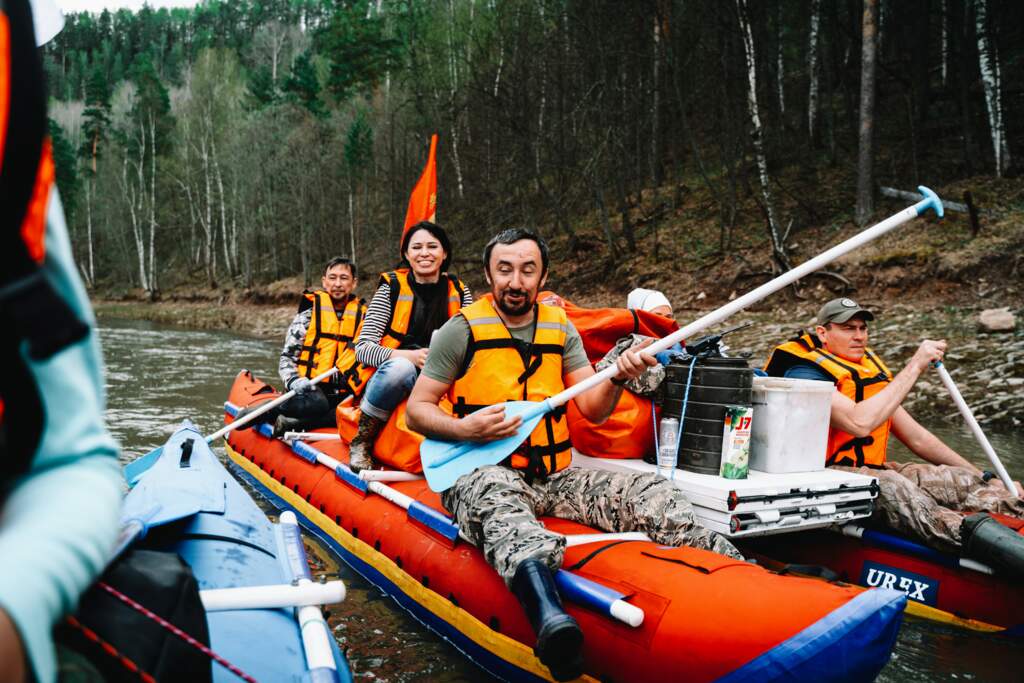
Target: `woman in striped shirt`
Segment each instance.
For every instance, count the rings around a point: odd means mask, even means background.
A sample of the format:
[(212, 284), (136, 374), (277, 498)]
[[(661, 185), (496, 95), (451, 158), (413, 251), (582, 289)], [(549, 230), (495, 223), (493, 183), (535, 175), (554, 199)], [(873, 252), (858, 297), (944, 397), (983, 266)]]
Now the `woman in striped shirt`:
[(372, 467), (373, 444), (394, 410), (407, 398), (426, 359), (432, 334), (463, 306), (472, 303), (472, 294), (456, 276), (446, 273), (451, 259), (451, 243), (445, 231), (438, 225), (424, 220), (406, 231), (401, 248), (403, 267), (381, 275), (380, 284), (368, 307), (356, 345), (356, 356), (363, 365), (378, 368), (366, 385), (360, 406), (361, 414), (357, 433), (350, 446), (350, 467), (356, 471)]

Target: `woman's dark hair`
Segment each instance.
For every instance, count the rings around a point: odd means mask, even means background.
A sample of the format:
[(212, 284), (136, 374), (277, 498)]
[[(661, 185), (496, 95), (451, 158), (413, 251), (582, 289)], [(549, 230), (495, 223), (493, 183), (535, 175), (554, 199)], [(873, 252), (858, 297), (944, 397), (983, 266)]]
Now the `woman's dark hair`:
[(336, 256), (329, 259), (324, 268), (324, 276), (332, 268), (339, 265), (345, 265), (349, 267), (350, 273), (353, 279), (358, 278), (357, 268), (353, 260), (347, 257)]
[(485, 247), (483, 254), (483, 263), (485, 270), (489, 275), (489, 260), (495, 244), (509, 245), (524, 239), (534, 241), (537, 245), (542, 257), (542, 275), (548, 271), (549, 259), (549, 253), (548, 246), (544, 239), (534, 232), (525, 228), (510, 228), (501, 231), (492, 238)]
[(427, 221), (421, 221), (411, 227), (406, 232), (402, 240), (401, 247), (401, 261), (404, 266), (411, 269), (411, 265), (406, 257), (406, 253), (413, 235), (420, 230), (425, 230), (439, 241), (446, 254), (446, 258), (442, 261), (440, 272), (447, 272), (450, 263), (453, 255), (450, 239), (444, 229), (437, 224)]

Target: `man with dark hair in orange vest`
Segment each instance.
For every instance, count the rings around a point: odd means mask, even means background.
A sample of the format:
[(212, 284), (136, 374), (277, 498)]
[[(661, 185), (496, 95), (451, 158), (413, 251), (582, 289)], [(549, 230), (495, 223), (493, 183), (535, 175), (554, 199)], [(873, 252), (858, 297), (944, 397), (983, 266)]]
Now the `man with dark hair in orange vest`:
[[(1020, 483), (1016, 483), (1017, 491), (1008, 492), (997, 477), (976, 467), (912, 418), (901, 404), (922, 373), (942, 358), (947, 346), (945, 341), (924, 340), (906, 366), (894, 376), (868, 345), (868, 325), (875, 315), (847, 297), (829, 301), (819, 310), (815, 333), (804, 333), (774, 349), (765, 367), (769, 375), (834, 382), (838, 390), (833, 394), (826, 464), (877, 477), (881, 486), (876, 513), (890, 528), (907, 533), (938, 549), (953, 553), (968, 545), (964, 535), (977, 527), (978, 520), (964, 526), (961, 511), (989, 511), (1024, 517)], [(890, 432), (927, 463), (897, 463), (885, 460)], [(1007, 531), (1004, 542), (1019, 547), (1019, 563), (1010, 570), (1019, 573), (1024, 566), (1024, 538)]]
[[(552, 573), (561, 567), (566, 538), (544, 528), (536, 516), (550, 513), (609, 531), (642, 530), (661, 544), (700, 547), (742, 560), (740, 554), (726, 539), (700, 526), (683, 494), (668, 481), (653, 474), (630, 474), (570, 468), (571, 447), (564, 409), (548, 414), (510, 457), (500, 464), (485, 466), (462, 476), (441, 496), (445, 506), (518, 598), (537, 636), (534, 652), (556, 680), (569, 680), (582, 674), (582, 633), (574, 619), (562, 610)], [(536, 298), (547, 277), (548, 248), (541, 238), (528, 230), (510, 229), (495, 235), (484, 251), (485, 274), (492, 294), (462, 309), (438, 330), (421, 374), (408, 400), (407, 416), (410, 427), (433, 438), (485, 442), (516, 435), (521, 418), (506, 419), (502, 403), (509, 400), (543, 400), (593, 375), (579, 335), (562, 308), (541, 303)], [(582, 414), (600, 424), (617, 404), (623, 383), (656, 363), (654, 358), (640, 352), (647, 341), (622, 353), (616, 362), (619, 378), (603, 383), (573, 399)], [(454, 417), (438, 407), (446, 397), (454, 407)]]
[[(286, 389), (296, 391), (295, 396), (281, 406), (262, 415), (261, 421), (275, 421), (274, 433), (279, 436), (289, 430), (335, 426), (335, 408), (345, 398), (359, 394), (373, 370), (358, 362), (355, 353), (355, 341), (366, 313), (366, 302), (353, 293), (358, 284), (358, 272), (353, 260), (336, 255), (325, 264), (320, 289), (303, 292), (297, 311), (288, 329), (279, 362), (279, 375)], [(338, 373), (332, 378), (314, 385), (311, 380), (333, 367), (338, 367)], [(240, 412), (239, 417), (261, 406), (262, 401)]]

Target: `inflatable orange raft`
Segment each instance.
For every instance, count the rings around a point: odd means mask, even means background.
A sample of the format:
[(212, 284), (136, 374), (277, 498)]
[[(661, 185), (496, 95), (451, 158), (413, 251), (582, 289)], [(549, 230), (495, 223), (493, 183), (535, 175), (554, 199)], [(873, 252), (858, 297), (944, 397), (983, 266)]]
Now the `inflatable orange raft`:
[[(848, 681), (873, 679), (888, 660), (907, 600), (902, 592), (882, 589), (868, 590), (772, 573), (761, 567), (692, 548), (669, 548), (646, 541), (599, 540), (568, 548), (563, 572), (601, 591), (612, 592), (643, 612), (643, 622), (635, 628), (587, 607), (566, 603), (584, 631), (587, 675), (603, 681), (764, 681), (787, 680)], [(227, 452), (236, 472), (280, 508), (293, 510), (303, 524), (340, 558), (489, 673), (506, 680), (549, 680), (548, 672), (532, 654), (534, 635), (519, 605), (478, 549), (464, 541), (423, 479), (370, 485), (347, 469), (347, 445), (341, 441), (285, 442), (271, 438), (268, 425), (229, 434)], [(244, 370), (236, 379), (225, 408), (227, 423), (239, 409), (277, 393)], [(547, 527), (567, 535), (597, 533), (594, 529), (564, 520), (542, 518)], [(391, 501), (405, 499), (408, 510)], [(337, 460), (333, 469), (322, 463)]]

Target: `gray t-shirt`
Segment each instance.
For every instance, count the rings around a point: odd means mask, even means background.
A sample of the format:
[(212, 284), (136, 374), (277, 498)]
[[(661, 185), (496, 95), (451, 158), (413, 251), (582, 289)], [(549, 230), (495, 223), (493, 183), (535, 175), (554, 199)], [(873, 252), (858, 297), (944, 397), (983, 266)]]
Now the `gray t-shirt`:
[[(422, 371), (427, 377), (449, 385), (454, 382), (463, 366), (470, 337), (470, 325), (462, 315), (455, 315), (436, 331), (431, 341), (429, 355)], [(563, 376), (573, 372), (589, 364), (580, 335), (569, 321), (562, 356)], [(526, 342), (532, 342), (536, 323), (532, 321), (526, 325), (509, 329), (512, 338)]]

